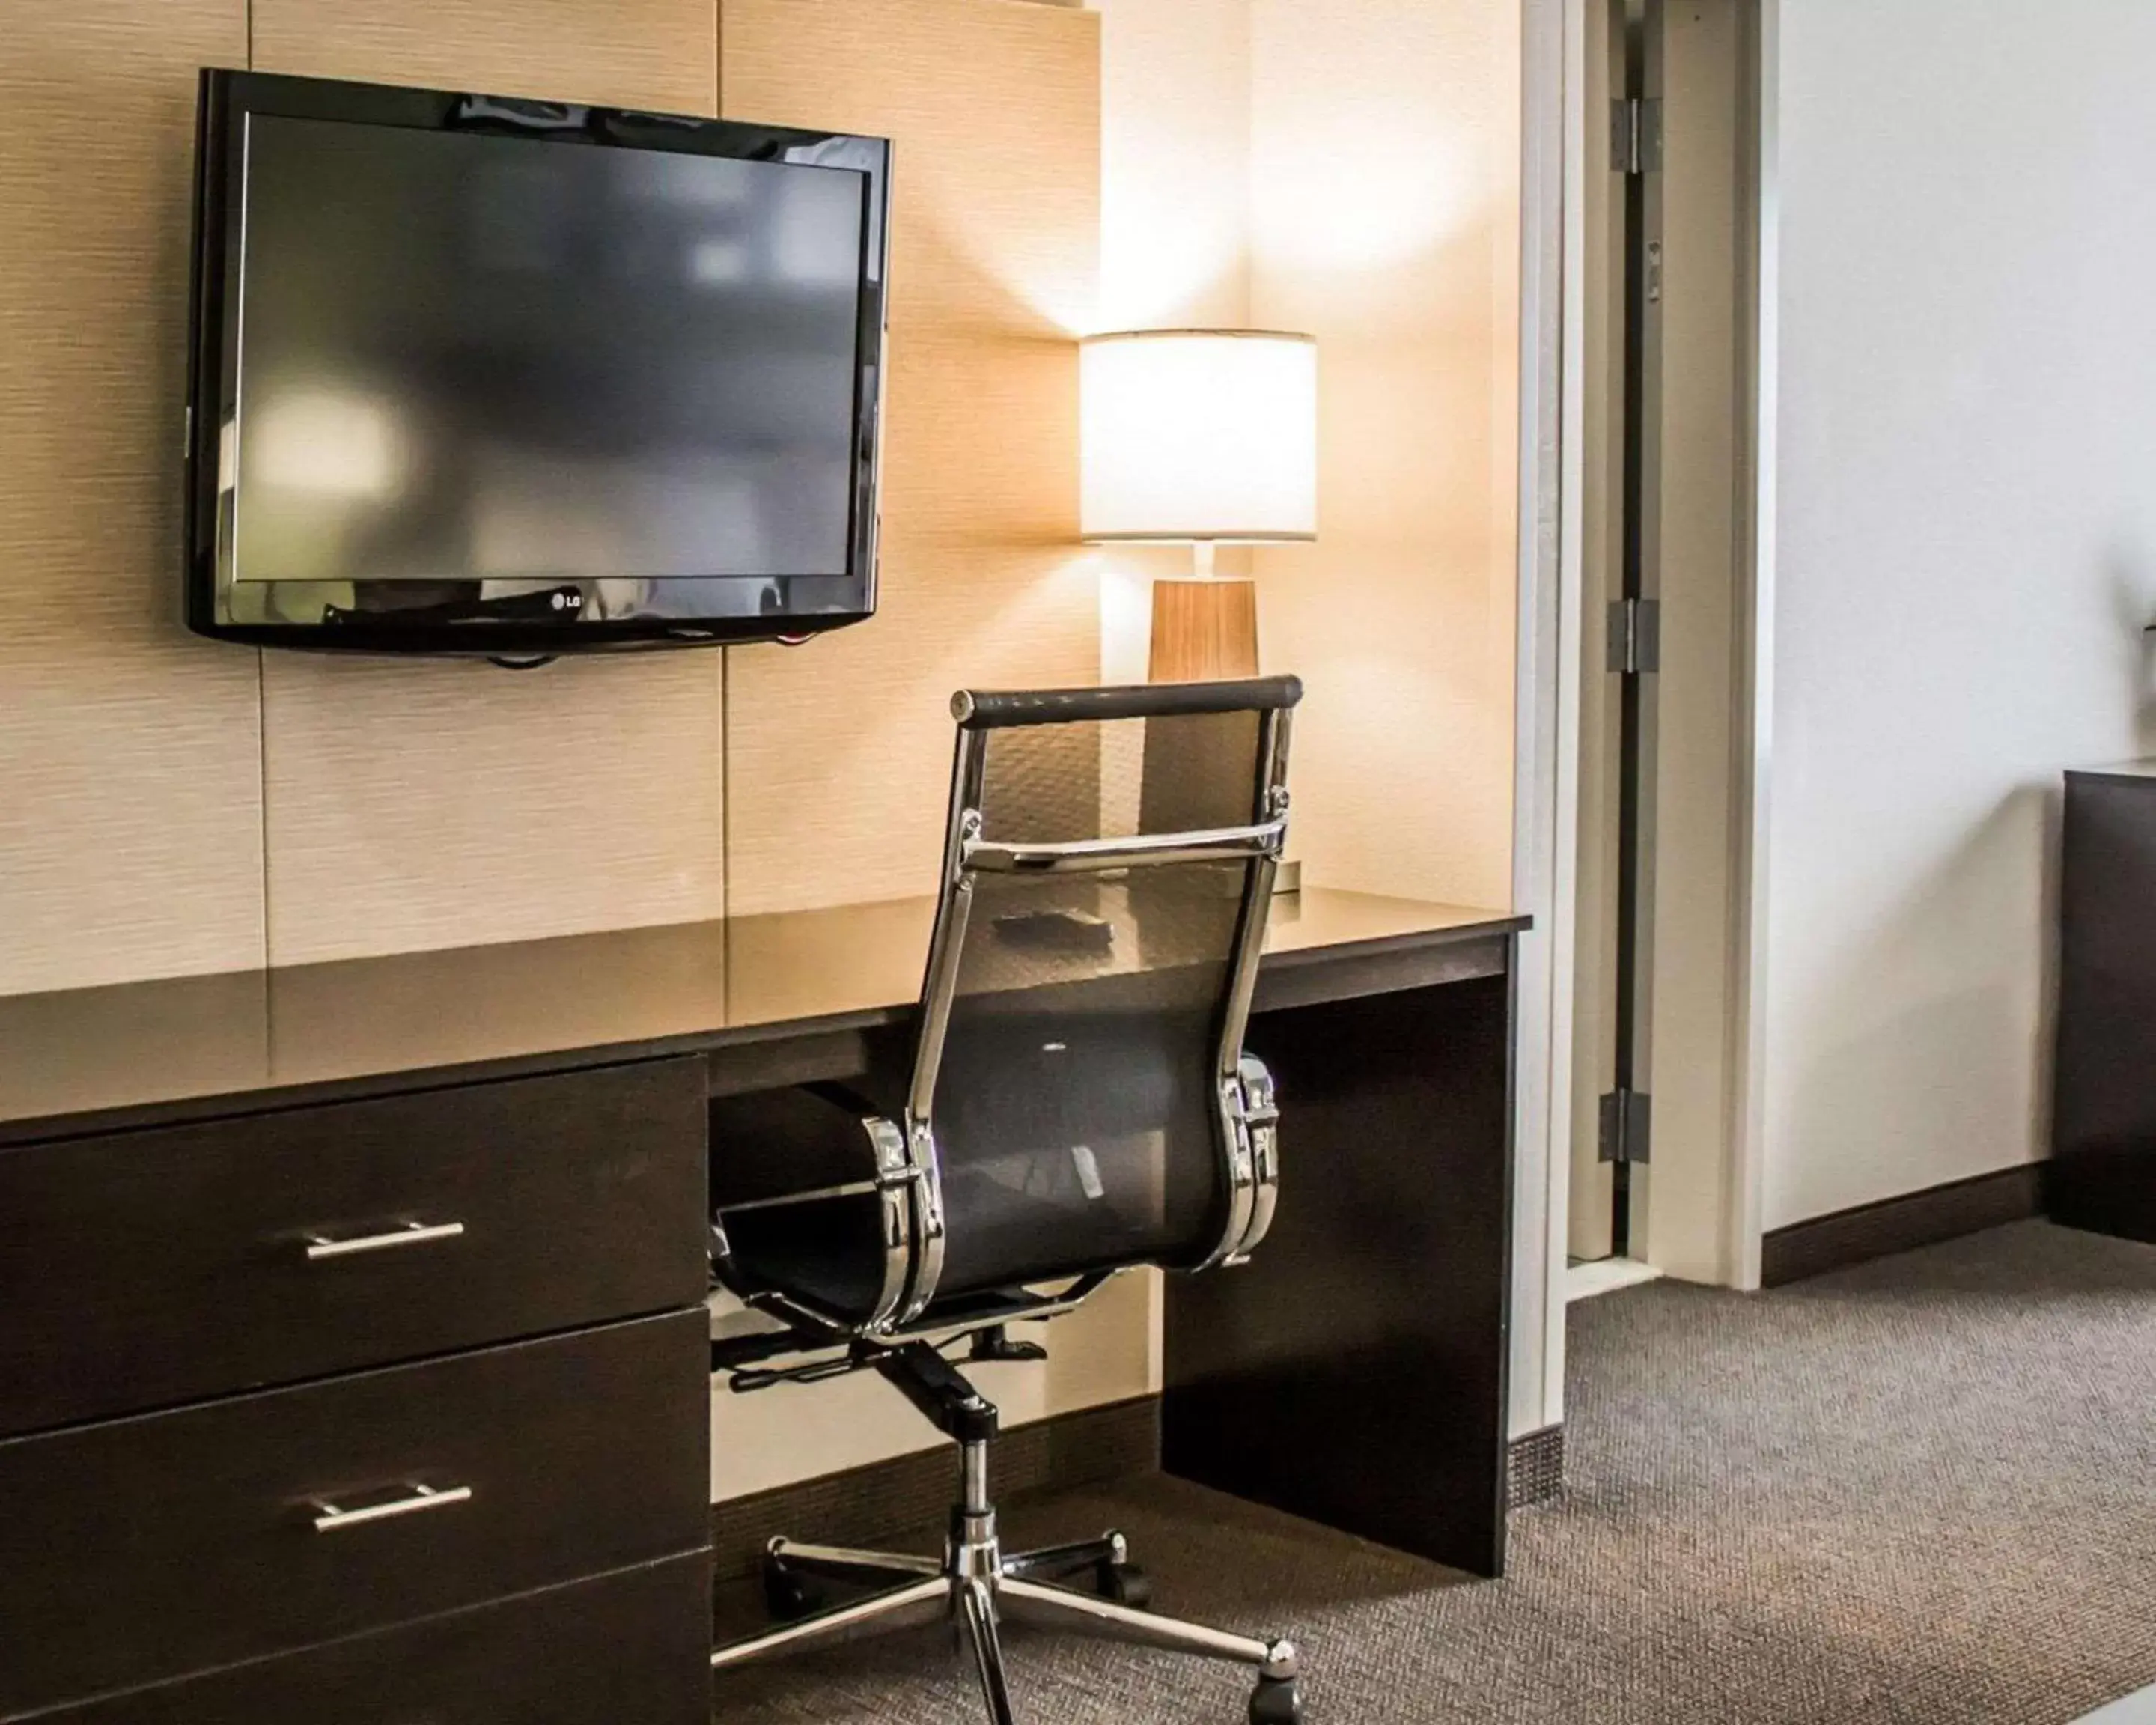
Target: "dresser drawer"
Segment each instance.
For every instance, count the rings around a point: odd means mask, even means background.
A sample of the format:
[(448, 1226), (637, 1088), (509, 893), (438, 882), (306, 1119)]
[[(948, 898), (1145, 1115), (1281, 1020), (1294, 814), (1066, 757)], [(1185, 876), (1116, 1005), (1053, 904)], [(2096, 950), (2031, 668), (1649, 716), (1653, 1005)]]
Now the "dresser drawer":
[(710, 1725), (711, 1565), (699, 1553), (194, 1678), (34, 1716), (38, 1725)]
[(688, 1060), (625, 1065), (0, 1151), (0, 1434), (17, 1432), (699, 1303), (707, 1282), (704, 1085), (701, 1062)]
[(0, 1442), (0, 1717), (311, 1645), (708, 1547), (708, 1320), (696, 1311), (201, 1406)]

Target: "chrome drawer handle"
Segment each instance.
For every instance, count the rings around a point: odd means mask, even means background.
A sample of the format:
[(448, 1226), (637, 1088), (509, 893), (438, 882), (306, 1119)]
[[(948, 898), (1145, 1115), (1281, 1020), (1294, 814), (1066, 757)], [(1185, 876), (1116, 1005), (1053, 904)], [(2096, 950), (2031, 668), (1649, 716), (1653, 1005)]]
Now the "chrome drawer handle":
[(313, 1507), (320, 1512), (312, 1519), (316, 1531), (325, 1533), (470, 1502), (475, 1493), (468, 1486), (439, 1490), (416, 1483), (412, 1486), (413, 1496), (349, 1510), (343, 1509), (333, 1502), (317, 1499)]
[(333, 1239), (319, 1235), (309, 1236), (305, 1255), (310, 1261), (325, 1260), (455, 1238), (464, 1235), (466, 1225), (458, 1221), (429, 1225), (413, 1220), (393, 1231), (346, 1239)]

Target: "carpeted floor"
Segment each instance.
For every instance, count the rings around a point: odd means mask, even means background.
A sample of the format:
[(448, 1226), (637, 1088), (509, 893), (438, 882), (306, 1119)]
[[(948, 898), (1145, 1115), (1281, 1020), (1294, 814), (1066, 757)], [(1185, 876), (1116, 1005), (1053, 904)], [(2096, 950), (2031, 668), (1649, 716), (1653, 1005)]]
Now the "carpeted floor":
[[(2156, 1679), (2156, 1250), (2027, 1223), (1750, 1298), (1662, 1283), (1576, 1306), (1569, 1351), (1567, 1490), (1563, 1502), (1514, 1518), (1511, 1575), (1485, 1584), (1163, 1478), (1008, 1514), (1006, 1538), (1032, 1544), (1121, 1527), (1155, 1579), (1158, 1608), (1244, 1630), (1289, 1632), (1304, 1650), (1312, 1725), (2061, 1725)], [(947, 1632), (933, 1630), (721, 1679), (716, 1716), (726, 1725), (941, 1725), (982, 1717)], [(1234, 1671), (1019, 1629), (1009, 1636), (1015, 1697), (1026, 1725), (1241, 1721), (1247, 1686)]]

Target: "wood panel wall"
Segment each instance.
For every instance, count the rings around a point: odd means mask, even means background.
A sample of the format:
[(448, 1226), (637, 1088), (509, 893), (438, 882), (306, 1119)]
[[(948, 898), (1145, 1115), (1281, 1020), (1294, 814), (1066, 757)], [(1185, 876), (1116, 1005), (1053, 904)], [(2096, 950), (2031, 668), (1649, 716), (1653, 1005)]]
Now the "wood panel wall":
[[(269, 952), (278, 963), (705, 918), (723, 912), (723, 658), (714, 651), (570, 661), (521, 674), (484, 665), (333, 660), (280, 653), (263, 656)], [(581, 99), (704, 114), (716, 112), (717, 18), (711, 0), (253, 0), (254, 63), (257, 69)]]
[[(702, 918), (737, 911), (907, 895), (931, 885), (949, 747), (947, 696), (961, 684), (1090, 682), (1099, 669), (1096, 583), (1075, 538), (1075, 333), (1091, 315), (1098, 243), (1100, 59), (1095, 18), (1014, 0), (94, 0), (19, 9), (0, 71), (0, 993)], [(875, 624), (811, 646), (564, 663), (539, 672), (269, 654), (195, 640), (178, 624), (179, 460), (194, 71), (212, 63), (330, 76), (490, 89), (707, 113), (719, 110), (721, 14), (728, 33), (726, 112), (889, 133), (899, 141), (882, 611)]]
[(179, 627), (181, 465), (193, 90), (198, 64), (244, 58), (244, 0), (75, 0), (8, 8), (0, 37), (0, 993), (258, 964), (264, 954), (256, 658), (191, 639)]
[(1097, 17), (1015, 0), (723, 0), (722, 107), (731, 117), (827, 126), (892, 136), (896, 151), (880, 595), (876, 620), (796, 649), (765, 646), (728, 649), (729, 903), (737, 914), (932, 891), (952, 752), (947, 697), (957, 687), (1092, 683), (1099, 668), (1097, 577), (1076, 538), (1076, 334), (1092, 311), (1099, 234), (1101, 71)]

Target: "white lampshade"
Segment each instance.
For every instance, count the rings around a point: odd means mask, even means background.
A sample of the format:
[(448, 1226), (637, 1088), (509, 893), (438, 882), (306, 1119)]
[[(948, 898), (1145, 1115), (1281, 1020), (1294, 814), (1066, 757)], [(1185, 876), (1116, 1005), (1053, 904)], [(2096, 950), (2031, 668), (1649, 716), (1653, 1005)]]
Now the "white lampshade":
[(1317, 349), (1309, 336), (1264, 331), (1177, 330), (1097, 336), (1083, 342), (1081, 352), (1081, 536), (1088, 540), (1273, 542), (1312, 539), (1317, 532)]

